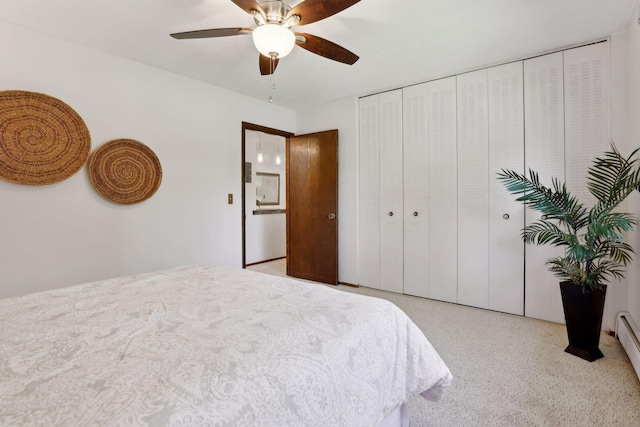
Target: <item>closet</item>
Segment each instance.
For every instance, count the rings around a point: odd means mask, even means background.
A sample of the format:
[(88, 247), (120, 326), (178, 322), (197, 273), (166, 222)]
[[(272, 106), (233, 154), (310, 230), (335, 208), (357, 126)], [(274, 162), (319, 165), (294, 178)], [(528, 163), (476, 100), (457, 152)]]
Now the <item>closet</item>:
[(609, 41), (594, 44), (475, 71), (362, 98), (359, 102), (359, 270), (361, 285), (386, 290), (560, 322), (563, 318), (557, 279), (546, 270), (545, 260), (562, 253), (561, 249), (524, 245), (520, 237), (522, 226), (538, 218), (535, 212), (527, 210), (510, 195), (496, 178), (496, 173), (505, 168), (523, 173), (530, 168), (536, 170), (545, 184), (551, 184), (551, 177), (558, 177), (587, 204), (593, 201), (586, 189), (586, 170), (593, 158), (607, 149), (609, 141)]
[[(565, 181), (569, 190), (589, 208), (596, 200), (587, 190), (587, 170), (593, 159), (609, 148), (609, 42), (603, 42), (539, 57), (524, 61), (525, 85), (525, 167), (538, 171), (542, 184), (551, 185), (551, 177), (559, 177)], [(526, 245), (525, 297), (525, 316), (564, 323), (564, 316), (558, 290), (558, 279), (547, 270), (544, 263), (547, 259), (562, 255), (562, 248)], [(527, 209), (526, 216), (527, 224), (538, 218), (539, 214)]]
[(359, 134), (360, 138), (359, 157), (360, 164), (359, 173), (359, 272), (360, 282), (370, 287), (403, 293), (403, 179), (402, 170), (403, 156), (402, 119), (402, 90), (396, 90), (361, 99), (359, 105)]
[(402, 89), (403, 107), (403, 137), (404, 141), (403, 185), (400, 189), (404, 194), (404, 264), (404, 293), (453, 302), (457, 301), (456, 288), (451, 285), (457, 282), (456, 252), (457, 248), (457, 170), (455, 77), (451, 77)]
[(523, 288), (524, 248), (518, 234), (524, 223), (524, 207), (510, 196), (496, 177), (496, 173), (505, 167), (522, 173), (524, 164), (523, 103), (522, 62), (516, 62), (458, 76), (458, 103), (460, 110), (458, 117), (460, 165), (458, 194), (459, 208), (459, 231), (461, 236), (458, 253), (458, 266), (460, 278), (458, 282), (458, 303), (516, 314), (523, 314)]

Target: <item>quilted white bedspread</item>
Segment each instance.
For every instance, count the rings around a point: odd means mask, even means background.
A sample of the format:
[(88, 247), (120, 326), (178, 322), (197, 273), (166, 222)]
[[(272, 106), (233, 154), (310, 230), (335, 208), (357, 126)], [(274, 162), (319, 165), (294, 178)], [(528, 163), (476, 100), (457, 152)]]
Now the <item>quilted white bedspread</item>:
[(452, 379), (448, 368), (415, 324), (399, 309), (388, 301), (344, 292), (322, 286), (227, 267), (198, 266), (114, 279), (0, 300), (0, 425), (86, 426), (91, 425), (254, 426), (376, 426), (383, 417), (416, 393), (435, 401)]

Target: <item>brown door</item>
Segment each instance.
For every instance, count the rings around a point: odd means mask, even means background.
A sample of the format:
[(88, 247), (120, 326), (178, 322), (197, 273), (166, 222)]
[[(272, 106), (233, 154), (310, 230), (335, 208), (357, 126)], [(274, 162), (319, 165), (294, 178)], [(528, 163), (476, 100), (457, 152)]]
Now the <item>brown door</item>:
[(288, 138), (287, 172), (287, 275), (315, 281), (338, 285), (338, 242), (337, 238), (338, 222), (337, 214), (338, 190), (338, 130), (322, 132)]

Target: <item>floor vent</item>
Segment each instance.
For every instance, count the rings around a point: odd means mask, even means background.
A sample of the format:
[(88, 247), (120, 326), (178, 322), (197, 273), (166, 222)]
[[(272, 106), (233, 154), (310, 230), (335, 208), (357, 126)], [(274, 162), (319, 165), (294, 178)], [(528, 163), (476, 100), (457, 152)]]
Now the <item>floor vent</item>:
[(620, 341), (633, 365), (638, 376), (640, 379), (640, 331), (635, 323), (629, 313), (624, 312), (618, 314), (616, 325), (616, 335)]

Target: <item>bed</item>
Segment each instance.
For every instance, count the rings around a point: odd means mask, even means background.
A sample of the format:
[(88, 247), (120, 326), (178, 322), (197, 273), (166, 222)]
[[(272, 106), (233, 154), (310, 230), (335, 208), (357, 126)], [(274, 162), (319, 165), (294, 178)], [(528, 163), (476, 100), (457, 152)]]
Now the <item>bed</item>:
[(224, 266), (186, 266), (170, 270), (113, 279), (0, 300), (0, 425), (82, 426), (86, 425), (257, 426), (366, 426), (407, 425), (406, 400), (417, 393), (436, 402), (452, 379), (449, 369), (419, 329), (400, 309), (386, 300), (349, 293), (323, 286)]

